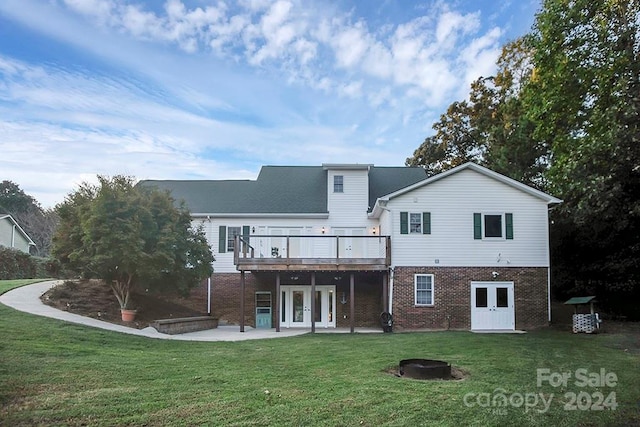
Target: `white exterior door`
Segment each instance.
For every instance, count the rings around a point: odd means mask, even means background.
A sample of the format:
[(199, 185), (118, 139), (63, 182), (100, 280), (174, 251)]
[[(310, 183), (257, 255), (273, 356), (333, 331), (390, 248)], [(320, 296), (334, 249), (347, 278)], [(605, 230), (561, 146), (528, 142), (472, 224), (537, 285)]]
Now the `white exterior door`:
[[(269, 228), (268, 232), (270, 236), (270, 250), (269, 250), (271, 257), (292, 258), (296, 258), (300, 256), (301, 252), (301, 237), (289, 237), (289, 239), (285, 236), (301, 236), (303, 229), (301, 228), (279, 228)], [(287, 247), (287, 239), (289, 247)], [(289, 254), (287, 251), (288, 248)]]
[(366, 229), (362, 228), (335, 228), (333, 231), (336, 236), (344, 236), (339, 239), (339, 249), (338, 253), (340, 258), (361, 258), (365, 257), (365, 246), (363, 243), (364, 239), (358, 238), (352, 238), (349, 236), (364, 236), (366, 233)]
[(513, 282), (471, 282), (471, 330), (515, 330), (514, 294), (514, 286)]
[[(279, 314), (282, 327), (311, 327), (311, 286), (295, 286), (283, 285), (281, 288), (281, 305)], [(335, 293), (335, 285), (318, 285), (316, 288), (315, 311), (315, 325), (318, 327), (335, 327), (335, 312), (336, 308)]]

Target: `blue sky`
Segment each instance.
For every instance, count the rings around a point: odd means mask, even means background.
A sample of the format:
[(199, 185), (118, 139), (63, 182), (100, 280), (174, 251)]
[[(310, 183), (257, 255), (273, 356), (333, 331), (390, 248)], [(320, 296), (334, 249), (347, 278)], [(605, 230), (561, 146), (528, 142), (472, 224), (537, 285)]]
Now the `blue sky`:
[(466, 98), (471, 80), (495, 73), (495, 61), (503, 44), (528, 32), (541, 2), (537, 0), (384, 1), (208, 0), (4, 0), (0, 2), (0, 180), (12, 180), (47, 208), (59, 203), (84, 180), (94, 182), (96, 175), (128, 174), (140, 179), (255, 179), (261, 165), (319, 165), (323, 163), (372, 163), (378, 165), (401, 165), (432, 131), (430, 127), (451, 102)]

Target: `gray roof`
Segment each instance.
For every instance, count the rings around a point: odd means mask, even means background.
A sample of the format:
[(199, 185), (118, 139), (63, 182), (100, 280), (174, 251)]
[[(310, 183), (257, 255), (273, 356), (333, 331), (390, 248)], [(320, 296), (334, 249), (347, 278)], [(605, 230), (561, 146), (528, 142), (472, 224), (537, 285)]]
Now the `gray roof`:
[[(321, 166), (263, 166), (257, 180), (146, 180), (139, 183), (142, 187), (152, 186), (169, 191), (174, 199), (185, 202), (191, 213), (208, 214), (327, 214), (327, 170)], [(377, 198), (384, 196), (416, 183), (427, 178), (424, 169), (417, 167), (371, 167), (369, 173), (369, 209), (373, 207)]]

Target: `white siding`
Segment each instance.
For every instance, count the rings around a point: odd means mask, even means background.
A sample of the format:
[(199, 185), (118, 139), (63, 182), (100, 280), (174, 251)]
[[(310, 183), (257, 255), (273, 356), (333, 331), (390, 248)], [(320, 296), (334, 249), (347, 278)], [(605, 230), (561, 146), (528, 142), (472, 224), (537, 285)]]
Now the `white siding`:
[[(548, 267), (548, 208), (545, 202), (521, 191), (471, 170), (464, 170), (390, 200), (388, 204), (393, 216), (392, 253), (393, 265), (400, 266), (500, 266), (506, 267), (525, 266)], [(473, 229), (473, 216), (474, 212), (485, 213), (513, 213), (514, 239), (474, 240)], [(400, 235), (400, 211), (413, 212), (431, 212), (431, 235), (414, 234)]]
[[(363, 227), (367, 225), (368, 197), (368, 170), (328, 170), (328, 181), (327, 185), (328, 197), (328, 210), (330, 213), (330, 222), (332, 227), (353, 227), (361, 225)], [(344, 177), (344, 193), (334, 193), (334, 176), (341, 175)]]
[[(219, 226), (234, 227), (249, 226), (251, 231), (255, 227), (255, 233), (250, 234), (259, 236), (272, 235), (277, 229), (279, 234), (322, 235), (322, 227), (325, 227), (325, 235), (334, 235), (338, 229), (361, 229), (364, 235), (373, 235), (373, 229), (379, 222), (367, 219), (365, 214), (359, 221), (353, 221), (349, 227), (344, 226), (344, 219), (339, 220), (340, 226), (336, 226), (330, 215), (329, 219), (289, 219), (267, 218), (217, 218), (213, 217), (209, 220), (198, 219), (191, 222), (194, 227), (202, 226), (216, 259), (213, 265), (215, 272), (221, 273), (228, 272), (238, 272), (233, 262), (233, 252), (219, 253)], [(330, 239), (316, 239), (309, 241), (303, 241), (299, 249), (299, 255), (311, 257), (324, 254), (330, 251), (335, 242)], [(255, 250), (255, 256), (259, 257), (261, 254), (266, 257), (271, 257), (271, 246), (276, 244), (265, 239), (261, 242), (257, 237), (251, 240)], [(377, 238), (370, 242), (373, 247), (366, 249), (369, 256), (379, 256)], [(317, 246), (312, 248), (310, 241)]]
[(0, 219), (0, 245), (19, 250), (28, 254), (30, 246), (29, 242), (14, 224), (9, 218)]
[[(548, 266), (548, 208), (544, 201), (472, 170), (464, 170), (390, 200), (377, 221), (367, 217), (368, 191), (368, 175), (366, 170), (329, 170), (327, 183), (329, 218), (222, 218), (198, 219), (193, 221), (194, 226), (202, 225), (216, 258), (214, 268), (216, 272), (237, 272), (233, 259), (233, 252), (218, 253), (219, 226), (234, 227), (249, 226), (258, 235), (267, 235), (278, 229), (282, 233), (306, 235), (320, 235), (324, 226), (325, 235), (335, 235), (337, 230), (347, 230), (345, 234), (357, 234), (351, 230), (365, 229), (364, 235), (372, 235), (375, 227), (376, 234), (392, 236), (392, 265), (397, 266), (512, 266)], [(473, 240), (473, 212), (488, 213), (513, 213), (514, 240)], [(400, 211), (431, 213), (431, 235), (400, 234)], [(344, 175), (344, 193), (333, 193), (333, 175)], [(271, 242), (264, 242), (261, 248), (256, 244), (256, 256), (270, 256)], [(314, 248), (304, 246), (299, 249), (301, 254), (314, 256)], [(378, 249), (365, 249), (370, 256), (375, 256)], [(315, 248), (318, 254), (325, 252), (321, 245)]]

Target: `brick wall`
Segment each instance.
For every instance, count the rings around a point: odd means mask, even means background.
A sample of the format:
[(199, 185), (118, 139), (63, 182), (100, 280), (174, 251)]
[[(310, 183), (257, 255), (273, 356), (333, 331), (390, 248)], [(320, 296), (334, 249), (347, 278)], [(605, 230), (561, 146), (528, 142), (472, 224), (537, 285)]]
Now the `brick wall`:
[[(394, 329), (450, 329), (469, 330), (471, 326), (471, 281), (514, 281), (515, 321), (517, 329), (531, 329), (548, 325), (547, 306), (547, 268), (535, 267), (527, 268), (515, 267), (492, 268), (488, 267), (396, 267), (394, 273), (394, 286), (393, 305)], [(434, 274), (434, 306), (416, 307), (414, 299), (414, 274)], [(495, 271), (499, 273), (498, 279), (494, 279), (491, 274)]]
[[(211, 281), (212, 287), (211, 308), (212, 316), (217, 317), (220, 321), (235, 324), (240, 324), (240, 301), (241, 293), (239, 273), (213, 273)], [(372, 327), (379, 326), (379, 316), (382, 310), (382, 274), (375, 277), (356, 275), (354, 284), (355, 298), (355, 326), (360, 327)], [(267, 291), (271, 292), (273, 312), (272, 324), (275, 328), (277, 311), (274, 280), (247, 273), (245, 277), (246, 288), (245, 293), (245, 325), (255, 327), (255, 291)], [(347, 301), (349, 298), (349, 284), (336, 285), (336, 327), (350, 327), (350, 305), (348, 300), (346, 304), (340, 304), (342, 293), (346, 293)], [(192, 290), (190, 297), (180, 302), (201, 312), (207, 312), (207, 283), (205, 279), (202, 284)]]

